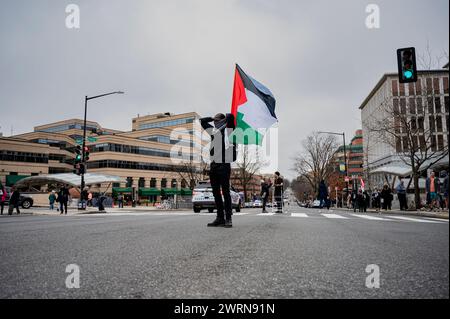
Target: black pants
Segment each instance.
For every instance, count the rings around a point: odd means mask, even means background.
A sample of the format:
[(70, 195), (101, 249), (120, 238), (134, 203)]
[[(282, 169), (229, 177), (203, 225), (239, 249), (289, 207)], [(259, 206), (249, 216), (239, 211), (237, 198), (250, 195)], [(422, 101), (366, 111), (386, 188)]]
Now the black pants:
[(19, 204), (11, 204), (10, 202), (8, 212), (9, 215), (12, 215), (13, 212), (15, 208), (18, 215), (19, 214), (20, 214)]
[(407, 201), (406, 194), (399, 193), (398, 196), (399, 201), (400, 205), (400, 210), (407, 210)]
[(67, 210), (68, 202), (66, 201), (62, 202), (60, 202), (60, 210), (61, 214), (65, 212), (65, 214), (67, 214)]
[(262, 210), (263, 212), (266, 211), (266, 206), (268, 198), (268, 196), (266, 196), (262, 198), (262, 207), (263, 205)]
[(224, 217), (224, 211), (227, 219), (231, 218), (232, 213), (232, 209), (230, 191), (230, 181), (231, 165), (228, 163), (211, 163), (210, 176), (210, 180), (217, 210), (217, 217), (223, 219)]
[(1, 201), (3, 202), (0, 202), (1, 210), (1, 215), (3, 215), (4, 208), (5, 202)]
[(282, 205), (283, 195), (281, 190), (279, 190), (275, 189), (274, 195), (277, 206), (277, 211), (280, 212), (282, 211)]

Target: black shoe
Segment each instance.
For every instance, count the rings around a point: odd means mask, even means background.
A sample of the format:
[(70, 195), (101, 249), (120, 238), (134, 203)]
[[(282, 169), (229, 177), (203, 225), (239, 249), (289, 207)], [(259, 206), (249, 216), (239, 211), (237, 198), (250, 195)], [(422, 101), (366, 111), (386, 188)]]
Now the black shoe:
[(224, 226), (226, 228), (232, 228), (232, 219), (230, 218), (228, 219), (226, 219)]
[(225, 220), (222, 218), (216, 218), (212, 223), (208, 223), (207, 226), (210, 227), (221, 227), (225, 225)]

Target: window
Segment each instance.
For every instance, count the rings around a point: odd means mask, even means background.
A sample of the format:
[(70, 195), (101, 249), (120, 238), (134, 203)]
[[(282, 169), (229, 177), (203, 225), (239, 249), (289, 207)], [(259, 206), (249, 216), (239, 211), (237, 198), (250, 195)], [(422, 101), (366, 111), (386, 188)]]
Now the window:
[(133, 185), (133, 178), (131, 177), (127, 177), (126, 187), (132, 187)]
[(177, 180), (176, 179), (172, 179), (171, 184), (171, 188), (177, 188)]
[(439, 78), (434, 78), (433, 81), (434, 92), (435, 94), (439, 94), (440, 92), (440, 83)]
[(140, 177), (138, 183), (138, 187), (141, 188), (145, 188), (145, 179), (142, 177)]
[(449, 96), (445, 96), (444, 98), (445, 112), (445, 113), (449, 113), (449, 111), (450, 101)]
[(411, 129), (413, 132), (417, 130), (417, 122), (415, 117), (411, 117), (410, 122)]
[(441, 132), (443, 131), (442, 118), (441, 116), (436, 116), (436, 128), (437, 132)]
[(398, 96), (398, 81), (396, 80), (392, 80), (392, 92), (393, 96)]
[(402, 115), (405, 115), (406, 113), (406, 99), (402, 98), (401, 100), (400, 98), (400, 111)]
[(394, 114), (397, 114), (395, 115), (399, 114), (399, 101), (398, 99), (394, 99), (393, 102), (393, 106)]
[(441, 102), (440, 97), (436, 97), (435, 100), (435, 109), (436, 113), (441, 113), (442, 109), (441, 111)]
[(165, 178), (164, 177), (161, 181), (161, 186), (162, 190), (163, 188), (167, 188), (167, 179)]
[(449, 79), (448, 77), (444, 77), (443, 79), (443, 83), (444, 93), (447, 94), (449, 93)]
[(436, 136), (434, 135), (432, 135), (431, 138), (431, 150), (434, 152), (438, 151), (437, 150)]
[(155, 178), (151, 178), (150, 183), (150, 188), (156, 188), (156, 179)]
[(405, 152), (409, 151), (409, 145), (407, 136), (404, 136), (403, 139), (403, 151)]
[(435, 132), (436, 128), (435, 121), (434, 117), (430, 116), (429, 119), (429, 124), (430, 130), (431, 132)]
[(158, 122), (150, 123), (144, 123), (139, 125), (140, 130), (144, 129), (153, 128), (158, 128), (170, 126), (181, 125), (186, 124), (193, 123), (194, 119), (195, 118), (182, 118), (180, 119), (170, 120)]
[(418, 127), (420, 130), (424, 130), (424, 118), (422, 117), (418, 117)]
[(114, 188), (119, 188), (120, 187), (120, 183), (113, 183), (112, 186)]
[(417, 101), (413, 98), (410, 98), (409, 101), (409, 113), (412, 114), (416, 114), (416, 105), (415, 101)]
[(405, 96), (405, 86), (402, 82), (399, 86), (400, 97), (401, 96)]
[(422, 93), (422, 86), (421, 79), (418, 79), (416, 83), (415, 82), (416, 89), (416, 93), (417, 95), (421, 95)]
[(182, 189), (186, 188), (187, 185), (185, 184), (187, 184), (185, 179), (182, 179), (181, 183), (181, 187)]
[(444, 149), (444, 140), (443, 135), (438, 135), (438, 150), (441, 151)]
[(417, 108), (417, 112), (418, 114), (422, 114), (424, 111), (424, 109), (422, 103), (422, 98), (417, 98), (416, 103)]

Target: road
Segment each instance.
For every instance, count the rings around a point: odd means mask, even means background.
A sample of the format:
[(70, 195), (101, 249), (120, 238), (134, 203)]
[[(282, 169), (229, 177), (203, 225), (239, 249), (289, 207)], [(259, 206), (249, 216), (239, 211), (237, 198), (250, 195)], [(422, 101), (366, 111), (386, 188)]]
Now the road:
[[(355, 215), (341, 211), (329, 212), (290, 206), (289, 212), (281, 215), (259, 215), (259, 210), (244, 210), (235, 216), (233, 229), (205, 227), (214, 217), (206, 213), (196, 214), (189, 212), (148, 212), (62, 216), (0, 216), (0, 298), (449, 298), (449, 221), (386, 215)], [(80, 267), (80, 289), (66, 288), (66, 267), (71, 263)], [(366, 266), (376, 264), (380, 271), (380, 288), (366, 288)]]

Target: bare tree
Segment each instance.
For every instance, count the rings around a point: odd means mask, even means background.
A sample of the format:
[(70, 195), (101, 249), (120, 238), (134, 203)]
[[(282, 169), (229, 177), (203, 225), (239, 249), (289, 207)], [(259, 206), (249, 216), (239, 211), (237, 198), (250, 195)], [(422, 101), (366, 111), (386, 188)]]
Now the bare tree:
[(182, 180), (185, 180), (188, 184), (191, 191), (197, 185), (199, 181), (201, 181), (209, 179), (209, 164), (202, 160), (201, 162), (191, 160), (187, 161), (183, 161), (178, 164), (179, 167), (178, 174)]
[(237, 167), (233, 172), (232, 178), (238, 180), (243, 190), (244, 194), (245, 201), (247, 201), (247, 192), (252, 181), (255, 176), (260, 170), (264, 163), (262, 163), (259, 157), (259, 150), (257, 146), (251, 147), (248, 145), (240, 145), (240, 149), (238, 153), (239, 157), (236, 162)]
[(328, 179), (332, 173), (334, 169), (333, 163), (335, 154), (338, 148), (338, 144), (335, 136), (331, 135), (323, 135), (316, 132), (314, 132), (303, 141), (303, 150), (295, 159), (294, 169), (300, 177), (302, 177), (308, 182), (315, 193), (317, 193), (320, 181)]
[(309, 199), (308, 197), (313, 191), (310, 184), (309, 183), (304, 177), (300, 176), (298, 178), (291, 181), (291, 187), (295, 196), (298, 200), (304, 201)]
[[(446, 119), (440, 111), (434, 112), (433, 103), (439, 103), (436, 108), (443, 107), (440, 103), (440, 98), (435, 99), (435, 90), (427, 84), (427, 88), (420, 86), (421, 80), (416, 87), (416, 93), (408, 98), (409, 104), (407, 108), (407, 98), (394, 99), (390, 97), (385, 99), (377, 113), (369, 122), (368, 129), (376, 135), (380, 140), (389, 145), (399, 154), (399, 157), (404, 164), (411, 168), (411, 175), (414, 183), (415, 203), (417, 208), (421, 207), (419, 181), (421, 172), (427, 170), (442, 159), (448, 156), (448, 143), (444, 142), (442, 121)], [(428, 82), (432, 79), (421, 78)], [(437, 93), (436, 97), (440, 97)]]
[(418, 66), (419, 68), (423, 70), (440, 69), (443, 65), (444, 61), (448, 62), (449, 58), (449, 56), (448, 51), (443, 50), (442, 53), (438, 55), (434, 54), (434, 53), (430, 46), (429, 40), (427, 40), (427, 44), (424, 52), (418, 54), (417, 58)]

